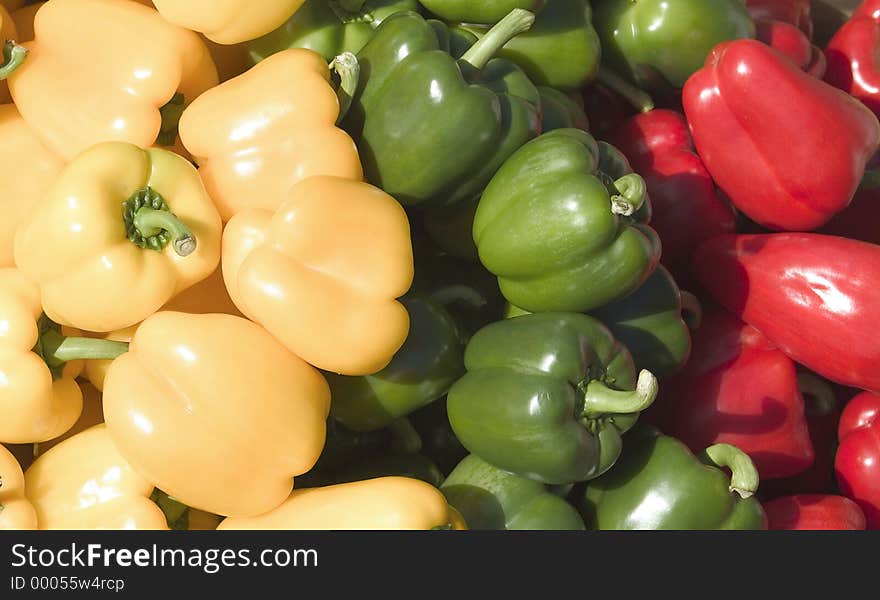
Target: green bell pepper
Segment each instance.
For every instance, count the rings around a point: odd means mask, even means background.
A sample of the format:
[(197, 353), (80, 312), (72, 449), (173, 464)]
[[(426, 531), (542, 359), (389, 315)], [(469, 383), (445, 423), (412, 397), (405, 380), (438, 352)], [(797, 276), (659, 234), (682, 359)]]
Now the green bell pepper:
[(648, 371), (641, 372), (637, 381), (632, 357), (626, 348), (615, 340), (609, 330), (594, 318), (576, 313), (542, 313), (522, 316), (489, 325), (475, 334), (465, 350), (466, 374), (452, 386), (447, 399), (449, 421), (457, 437), (468, 450), (495, 466), (518, 475), (548, 484), (574, 483), (599, 476), (614, 464), (621, 450), (621, 435), (635, 423), (639, 413), (652, 403), (658, 391), (656, 378)]
[(468, 453), (456, 436), (451, 427), (447, 412), (447, 399), (444, 397), (412, 413), (408, 418), (413, 428), (419, 434), (422, 445), (421, 452), (432, 460), (439, 468), (441, 472), (448, 475), (455, 467)]
[(280, 28), (249, 42), (247, 46), (250, 59), (255, 64), (280, 51), (292, 48), (306, 48), (321, 54), (328, 62), (345, 52), (356, 53), (361, 50), (384, 19), (398, 12), (419, 11), (419, 2), (415, 0), (307, 0)]
[(493, 25), (502, 19), (514, 9), (518, 8), (528, 10), (534, 13), (539, 13), (548, 0), (483, 0), (476, 2), (472, 0), (421, 0), (421, 4), (434, 15), (448, 22), (458, 22)]
[(386, 19), (358, 55), (361, 71), (358, 89), (343, 124), (358, 145), (367, 179), (406, 205), (451, 204), (477, 196), (508, 156), (539, 133), (539, 93), (524, 72), (511, 62), (492, 58), (506, 42), (531, 26), (534, 14), (516, 9), (481, 40), (465, 33), (452, 33), (440, 21), (427, 21), (415, 13), (399, 13)]
[(544, 484), (517, 476), (492, 466), (475, 455), (470, 455), (463, 460), (446, 479), (440, 488), (449, 503), (461, 513), (471, 530), (584, 530), (585, 526), (577, 510), (565, 500), (551, 493)]
[[(759, 484), (758, 472), (748, 455), (731, 445), (719, 444), (709, 448), (698, 458), (679, 440), (661, 434), (656, 428), (640, 425), (627, 435), (625, 448), (615, 467), (604, 476), (586, 484), (584, 489), (574, 491), (579, 509), (588, 528), (603, 530), (739, 530), (766, 529), (766, 517), (760, 503), (754, 496)], [(729, 468), (733, 476), (729, 476), (721, 468)]]
[(593, 22), (601, 40), (604, 61), (621, 75), (637, 85), (656, 93), (667, 93), (670, 88), (680, 89), (691, 75), (703, 66), (708, 53), (718, 44), (727, 40), (755, 37), (755, 26), (742, 0), (603, 0), (596, 3)]
[(346, 376), (330, 373), (325, 374), (331, 390), (331, 416), (353, 431), (370, 431), (382, 428), (443, 396), (463, 371), (463, 344), (457, 324), (443, 307), (427, 297), (412, 294), (402, 300), (410, 315), (410, 330), (407, 339), (386, 368), (377, 373), (366, 376)]
[(542, 86), (538, 88), (541, 97), (542, 131), (547, 132), (558, 129), (575, 128), (589, 131), (589, 121), (583, 107), (576, 102), (571, 96), (553, 88)]
[(473, 235), (481, 261), (488, 270), (498, 276), (502, 293), (509, 302), (531, 312), (588, 312), (632, 293), (645, 282), (659, 264), (661, 244), (655, 231), (638, 220), (646, 199), (645, 181), (636, 174), (628, 174), (612, 182), (600, 169), (600, 147), (589, 133), (575, 129), (561, 129), (544, 134), (521, 148), (503, 166), (489, 184), (479, 203), (474, 220)]
[(350, 430), (334, 418), (328, 417), (326, 424), (325, 443), (321, 454), (310, 472), (315, 471), (328, 472), (336, 470), (346, 465), (377, 454), (393, 451), (399, 453), (412, 453), (419, 452), (421, 448), (421, 440), (418, 433), (413, 430), (405, 420), (393, 423), (390, 427), (367, 432), (358, 432)]
[(329, 472), (312, 470), (308, 473), (297, 478), (294, 485), (298, 488), (321, 487), (377, 478), (394, 476), (407, 477), (424, 481), (436, 487), (440, 486), (444, 480), (443, 475), (436, 465), (427, 457), (421, 454), (402, 454), (390, 453), (371, 456), (359, 461), (353, 462), (341, 468)]
[[(580, 90), (597, 77), (602, 51), (598, 35), (592, 24), (592, 12), (590, 2), (586, 0), (548, 0), (545, 7), (539, 14), (531, 30), (507, 43), (499, 53), (499, 57), (511, 60), (521, 66), (536, 84), (566, 90)], [(457, 27), (479, 36), (484, 35), (487, 30), (486, 26), (463, 24)]]

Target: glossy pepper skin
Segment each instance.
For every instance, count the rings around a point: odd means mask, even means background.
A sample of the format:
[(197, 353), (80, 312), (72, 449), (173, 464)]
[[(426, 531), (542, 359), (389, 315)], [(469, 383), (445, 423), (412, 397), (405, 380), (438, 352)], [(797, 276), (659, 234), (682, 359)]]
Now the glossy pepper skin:
[(63, 166), (63, 161), (46, 148), (22, 118), (14, 104), (2, 104), (0, 108), (0, 136), (5, 141), (0, 147), (0, 163), (3, 171), (0, 175), (0, 211), (4, 217), (0, 221), (0, 267), (14, 267), (14, 238), (17, 227), (30, 216), (32, 211), (49, 189)]
[(419, 2), (414, 0), (305, 0), (301, 8), (277, 29), (248, 43), (249, 59), (255, 64), (280, 51), (293, 48), (305, 48), (317, 52), (328, 61), (345, 52), (358, 53), (369, 40), (375, 30), (385, 18), (399, 12), (419, 11)]
[[(585, 0), (547, 0), (530, 31), (515, 38), (506, 44), (497, 56), (513, 61), (519, 65), (535, 84), (567, 90), (578, 90), (593, 81), (597, 75), (601, 54), (599, 38), (593, 26), (591, 2)], [(484, 35), (488, 28), (466, 24), (459, 27), (478, 36)], [(474, 23), (465, 19), (464, 23)], [(473, 4), (486, 5), (482, 2)]]
[[(183, 157), (162, 149), (145, 149), (122, 142), (106, 142), (90, 148), (66, 166), (44, 198), (17, 230), (15, 241), (15, 261), (20, 270), (39, 285), (45, 312), (55, 322), (90, 331), (103, 332), (125, 328), (142, 321), (178, 293), (211, 275), (220, 262), (221, 220), (194, 167)], [(46, 240), (52, 240), (52, 252), (46, 252)]]
[(474, 220), (473, 235), (482, 264), (498, 277), (502, 293), (510, 303), (530, 312), (559, 311), (587, 312), (619, 299), (638, 289), (653, 272), (659, 262), (661, 250), (659, 239), (651, 228), (637, 221), (638, 212), (646, 203), (645, 181), (633, 174), (615, 177), (600, 171), (601, 150), (594, 138), (581, 130), (561, 129), (545, 134), (522, 147), (503, 166), (491, 181), (479, 203)]
[(140, 475), (122, 456), (113, 441), (105, 425), (97, 425), (70, 438), (39, 457), (25, 472), (25, 487), (27, 496), (36, 509), (39, 526), (42, 530), (98, 529), (109, 530), (131, 529), (167, 530), (168, 526), (163, 511), (149, 499), (155, 487)]
[(828, 62), (828, 69), (824, 81), (848, 93), (862, 102), (876, 115), (880, 115), (880, 62), (877, 57), (880, 46), (880, 0), (866, 0), (859, 5), (850, 18), (837, 32), (828, 44), (825, 51)]
[(866, 526), (865, 516), (857, 504), (842, 496), (801, 494), (794, 496), (778, 498), (763, 504), (764, 511), (768, 516), (768, 530), (834, 530), (838, 531), (849, 530), (864, 530)]
[(815, 459), (805, 415), (804, 399), (800, 390), (795, 364), (759, 332), (722, 309), (709, 310), (695, 334), (693, 358), (679, 375), (664, 382), (660, 396), (645, 420), (659, 427), (665, 434), (678, 438), (695, 452), (715, 443), (732, 444), (750, 456), (763, 480), (790, 476), (808, 469)]
[(689, 262), (692, 252), (701, 242), (716, 236), (735, 232), (735, 218), (732, 208), (716, 194), (714, 182), (697, 154), (684, 115), (671, 110), (658, 109), (627, 118), (607, 139), (626, 155), (635, 171), (644, 177), (650, 194), (653, 213), (651, 224), (663, 242), (662, 262), (673, 271), (677, 278), (688, 279), (690, 267)]
[(176, 120), (170, 115), (218, 83), (216, 68), (205, 45), (197, 35), (168, 23), (153, 9), (127, 0), (65, 0), (48, 3), (38, 12), (35, 23), (35, 40), (24, 44), (28, 51), (27, 61), (8, 80), (12, 96), (24, 119), (49, 149), (65, 160), (70, 160), (97, 142), (122, 141), (145, 147), (156, 144), (172, 146), (176, 138)]
[(517, 8), (528, 10), (538, 14), (548, 2), (548, 0), (492, 0), (477, 2), (473, 2), (469, 0), (424, 0), (419, 3), (437, 17), (449, 22), (460, 22), (492, 25), (504, 18), (512, 10)]
[(754, 20), (774, 20), (783, 22), (799, 27), (810, 40), (814, 29), (811, 11), (811, 0), (744, 0), (747, 9)]
[[(820, 227), (849, 204), (862, 178), (866, 164), (880, 146), (880, 123), (870, 111), (850, 96), (810, 76), (774, 50), (753, 39), (720, 44), (711, 52), (704, 67), (688, 81), (683, 92), (683, 103), (697, 150), (715, 181), (741, 212), (756, 222), (771, 230), (808, 230)], [(816, 162), (813, 150), (820, 145), (837, 148), (826, 160)], [(792, 146), (793, 135), (803, 142)]]
[(867, 528), (873, 530), (880, 529), (880, 447), (880, 396), (866, 392), (858, 395), (847, 404), (841, 415), (838, 431), (839, 446), (835, 458), (835, 468), (836, 478), (842, 494), (855, 501), (863, 511), (867, 521)]
[(62, 442), (94, 426), (104, 422), (103, 411), (102, 393), (88, 382), (78, 382), (82, 396), (82, 410), (79, 417), (70, 429), (61, 435), (50, 440), (34, 444), (33, 449), (34, 458), (37, 458)]
[(880, 342), (873, 336), (864, 335), (880, 317), (880, 307), (875, 298), (875, 290), (880, 279), (880, 247), (862, 242), (817, 234), (779, 234), (723, 236), (702, 244), (694, 256), (694, 269), (701, 282), (717, 301), (758, 330), (792, 359), (833, 382), (868, 390), (880, 391), (880, 374), (876, 367), (880, 358)]
[[(653, 427), (640, 425), (628, 434), (624, 450), (614, 469), (602, 477), (588, 483), (584, 491), (576, 493), (579, 509), (588, 528), (600, 530), (749, 530), (767, 529), (767, 519), (761, 505), (753, 495), (758, 486), (758, 474), (748, 457), (733, 446), (723, 445), (712, 446), (697, 457), (677, 439), (663, 435)], [(724, 466), (732, 469), (732, 477), (723, 472)]]
[(289, 530), (424, 530), (453, 527), (456, 519), (439, 490), (423, 481), (402, 477), (385, 477), (325, 487), (296, 489), (281, 506), (270, 512), (253, 518), (226, 518), (217, 530), (270, 530), (274, 529)]
[(248, 207), (276, 211), (289, 189), (297, 183), (312, 176), (325, 175), (361, 180), (363, 175), (357, 149), (352, 139), (335, 125), (340, 113), (340, 102), (330, 82), (331, 72), (323, 58), (309, 50), (295, 49), (281, 52), (262, 62), (242, 75), (208, 91), (193, 102), (180, 118), (180, 134), (182, 142), (198, 164), (200, 174), (224, 221)]
[(261, 0), (257, 11), (248, 0), (153, 0), (153, 4), (164, 19), (181, 27), (200, 32), (210, 39), (221, 44), (234, 44), (251, 40), (274, 30), (302, 6), (304, 0)]
[(21, 467), (15, 456), (0, 444), (0, 531), (7, 530), (32, 530), (37, 529), (37, 517), (34, 507), (25, 495), (25, 482)]
[(142, 322), (127, 351), (111, 365), (104, 384), (104, 410), (107, 427), (120, 452), (137, 470), (164, 491), (186, 505), (220, 515), (251, 516), (269, 511), (281, 504), (291, 491), (294, 477), (310, 470), (322, 451), (330, 399), (328, 386), (319, 373), (280, 345), (268, 332), (248, 320), (228, 315), (196, 315), (162, 311)]
[(475, 334), (465, 352), (466, 374), (454, 384), (447, 397), (448, 416), (453, 430), (466, 449), (499, 468), (542, 483), (565, 484), (597, 477), (612, 466), (620, 453), (622, 435), (636, 422), (639, 412), (649, 406), (657, 394), (657, 381), (649, 372), (643, 371), (637, 379), (631, 355), (599, 321), (585, 315), (570, 313), (542, 313), (521, 316), (489, 325)]
[(639, 86), (654, 91), (659, 91), (668, 86), (677, 89), (682, 88), (689, 77), (701, 67), (709, 51), (723, 41), (755, 37), (754, 23), (740, 0), (706, 0), (699, 2), (688, 0), (603, 0), (594, 4), (594, 23), (602, 43), (604, 58), (614, 70)]
[(408, 220), (402, 207), (389, 195), (366, 183), (332, 177), (314, 176), (292, 187), (276, 213), (253, 208), (239, 213), (226, 227), (223, 238), (223, 275), (231, 298), (243, 314), (267, 328), (286, 347), (311, 364), (326, 371), (346, 375), (371, 375), (386, 367), (408, 336), (409, 318), (406, 309), (397, 299), (406, 293), (413, 280), (413, 254)]
[(539, 135), (539, 93), (525, 73), (509, 61), (491, 58), (504, 42), (531, 26), (534, 17), (528, 12), (514, 12), (498, 25), (494, 33), (478, 43), (472, 35), (450, 32), (439, 22), (427, 21), (414, 12), (395, 14), (384, 21), (357, 57), (361, 65), (361, 80), (351, 108), (343, 124), (357, 142), (367, 180), (385, 190), (404, 205), (451, 204), (476, 197), (506, 158), (527, 141)]
[(756, 24), (756, 39), (777, 50), (785, 55), (804, 71), (815, 77), (821, 79), (825, 76), (827, 68), (827, 60), (823, 51), (810, 43), (809, 39), (803, 31), (794, 25), (786, 22), (775, 20), (758, 20)]
[(457, 465), (440, 488), (450, 505), (460, 512), (471, 530), (584, 530), (585, 526), (577, 510), (565, 500), (550, 492), (544, 484), (517, 476), (492, 466), (475, 455), (469, 455)]

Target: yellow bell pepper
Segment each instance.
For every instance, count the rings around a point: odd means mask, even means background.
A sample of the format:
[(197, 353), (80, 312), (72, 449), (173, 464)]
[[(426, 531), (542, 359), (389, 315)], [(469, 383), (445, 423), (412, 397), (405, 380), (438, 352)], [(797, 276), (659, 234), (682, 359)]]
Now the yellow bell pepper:
[(39, 284), (44, 312), (55, 322), (94, 332), (110, 332), (139, 323), (183, 290), (208, 277), (219, 266), (222, 223), (194, 167), (182, 157), (162, 149), (145, 149), (121, 142), (105, 142), (87, 150), (64, 168), (45, 198), (19, 227), (15, 240), (15, 262), (21, 270)]
[[(11, 9), (0, 3), (0, 44), (10, 40), (18, 40), (18, 33), (15, 22), (10, 13)], [(24, 58), (21, 54), (21, 49), (17, 49), (19, 55), (10, 57), (10, 62), (0, 68), (0, 74), (6, 69), (16, 69)], [(0, 103), (6, 103), (10, 102), (10, 93), (7, 85), (5, 81), (0, 81)], [(9, 46), (10, 51), (16, 47), (14, 43)]]
[(248, 41), (269, 33), (279, 27), (300, 8), (305, 0), (259, 0), (258, 5), (254, 5), (254, 0), (152, 0), (157, 9), (167, 21), (189, 29), (203, 33), (210, 39), (221, 44), (233, 44)]
[[(261, 62), (245, 73), (203, 94), (185, 110), (179, 125), (181, 141), (200, 167), (202, 178), (224, 221), (246, 208), (277, 209), (292, 185), (313, 175), (330, 175), (361, 181), (363, 173), (356, 145), (349, 135), (335, 126), (340, 113), (340, 101), (330, 81), (330, 68), (321, 56), (309, 50), (295, 49), (278, 53)], [(345, 98), (357, 85), (357, 63), (352, 54), (344, 67), (335, 67), (344, 74)]]
[(221, 314), (199, 315), (162, 311), (145, 320), (134, 335), (129, 351), (111, 364), (104, 383), (104, 413), (107, 426), (121, 453), (136, 469), (166, 493), (187, 506), (222, 515), (252, 516), (275, 509), (290, 493), (294, 477), (310, 470), (323, 449), (330, 398), (328, 385), (320, 373), (282, 347), (267, 331), (246, 319)]
[(407, 477), (384, 477), (369, 480), (323, 487), (294, 490), (281, 506), (265, 514), (250, 518), (226, 518), (218, 525), (218, 530), (420, 530), (461, 528), (463, 524), (460, 515), (454, 516), (441, 491), (425, 482)]
[(0, 147), (0, 213), (4, 217), (0, 221), (0, 267), (13, 267), (15, 263), (13, 253), (15, 232), (20, 223), (29, 217), (33, 209), (47, 192), (63, 166), (63, 162), (43, 145), (21, 117), (13, 104), (0, 105), (0, 137), (3, 141)]
[(36, 512), (32, 504), (25, 496), (25, 484), (21, 466), (15, 456), (0, 444), (0, 530), (30, 530), (37, 529), (37, 519)]
[(370, 375), (385, 367), (403, 343), (409, 332), (409, 316), (404, 306), (396, 300), (410, 289), (413, 277), (413, 256), (408, 219), (401, 205), (383, 191), (368, 184), (334, 177), (315, 176), (294, 186), (277, 212), (255, 209), (244, 210), (231, 220), (223, 233), (222, 268), (229, 295), (244, 315), (265, 327), (292, 352), (322, 370), (348, 375)]
[[(222, 272), (219, 267), (211, 276), (189, 288), (173, 298), (159, 310), (181, 312), (195, 314), (205, 314), (216, 313), (242, 316), (231, 300), (226, 289), (222, 276)], [(88, 360), (85, 366), (85, 376), (98, 390), (102, 390), (107, 371), (113, 360)], [(91, 334), (90, 335), (104, 339), (129, 343), (137, 329), (136, 325), (131, 327), (101, 335)]]
[[(94, 426), (104, 422), (102, 396), (101, 392), (92, 385), (86, 382), (80, 382), (80, 388), (82, 395), (82, 408), (81, 415), (71, 428), (60, 436), (47, 441), (38, 443), (33, 445), (33, 451), (37, 458), (62, 442)], [(113, 362), (108, 360), (103, 362)]]
[(164, 514), (158, 506), (150, 500), (154, 487), (131, 467), (120, 454), (113, 442), (105, 425), (97, 425), (66, 440), (39, 457), (25, 473), (25, 492), (36, 509), (40, 529), (111, 529), (144, 529), (163, 530), (168, 529)]
[(65, 0), (44, 4), (35, 17), (35, 39), (22, 45), (28, 52), (26, 59), (8, 78), (11, 94), (23, 117), (49, 149), (68, 161), (94, 144), (105, 141), (123, 141), (145, 147), (156, 144), (171, 146), (176, 139), (177, 119), (184, 106), (218, 82), (216, 68), (205, 45), (197, 34), (166, 22), (155, 10), (129, 0)]

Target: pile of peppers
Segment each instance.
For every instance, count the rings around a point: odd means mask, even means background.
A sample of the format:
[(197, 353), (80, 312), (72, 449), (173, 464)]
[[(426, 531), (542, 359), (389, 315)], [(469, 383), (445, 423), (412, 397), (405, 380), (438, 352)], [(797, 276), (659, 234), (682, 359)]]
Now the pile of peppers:
[(347, 0), (0, 0), (3, 53), (0, 71), (0, 263), (0, 529), (302, 530), (703, 530), (880, 529), (880, 339), (870, 333), (880, 317), (880, 0), (846, 11), (824, 0)]

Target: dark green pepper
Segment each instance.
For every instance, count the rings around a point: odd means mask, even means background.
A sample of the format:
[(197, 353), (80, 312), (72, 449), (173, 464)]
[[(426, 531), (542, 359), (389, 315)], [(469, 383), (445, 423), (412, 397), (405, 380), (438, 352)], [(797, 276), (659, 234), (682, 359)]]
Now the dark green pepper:
[(384, 452), (393, 446), (401, 451), (418, 451), (422, 442), (416, 434), (402, 427), (398, 430), (386, 429), (380, 429), (368, 432), (356, 432), (347, 428), (334, 418), (328, 417), (326, 424), (325, 443), (320, 456), (310, 471), (321, 471), (328, 472), (365, 457)]
[(356, 53), (361, 50), (384, 19), (398, 12), (417, 11), (420, 3), (416, 0), (306, 0), (300, 8), (279, 28), (248, 43), (248, 50), (251, 61), (255, 64), (273, 54), (291, 48), (306, 48), (319, 53), (329, 62), (344, 52)]
[[(574, 493), (580, 511), (588, 528), (603, 530), (677, 530), (766, 529), (766, 517), (760, 503), (754, 496), (759, 484), (758, 473), (750, 458), (735, 446), (720, 444), (709, 447), (698, 457), (676, 438), (662, 435), (656, 428), (641, 424), (628, 434), (624, 450), (613, 469), (601, 478), (591, 481)], [(732, 474), (729, 478), (722, 468), (729, 468)]]
[(547, 0), (482, 0), (478, 1), (468, 0), (420, 0), (423, 6), (439, 18), (449, 22), (458, 22), (493, 25), (502, 19), (514, 9), (518, 8), (528, 10), (537, 14), (546, 4)]
[(576, 509), (563, 499), (550, 492), (544, 484), (517, 476), (492, 466), (475, 455), (469, 455), (451, 473), (440, 488), (450, 505), (460, 512), (471, 530), (585, 530), (584, 524)]
[(632, 293), (645, 282), (659, 264), (661, 245), (656, 232), (639, 221), (646, 199), (646, 184), (638, 174), (628, 174), (612, 182), (600, 169), (600, 146), (588, 133), (575, 129), (560, 129), (545, 134), (525, 145), (506, 162), (489, 184), (479, 203), (474, 222), (473, 234), (482, 264), (498, 277), (502, 292), (509, 302), (531, 312), (559, 311), (588, 312)]
[(582, 481), (599, 476), (614, 464), (621, 450), (621, 435), (635, 423), (639, 413), (652, 403), (658, 391), (656, 377), (644, 370), (637, 379), (631, 355), (598, 320), (582, 314), (566, 313), (542, 313), (522, 316), (492, 324), (477, 332), (468, 344), (465, 354), (466, 374), (453, 385), (448, 395), (448, 415), (453, 431), (467, 449), (495, 466), (521, 476), (549, 484), (561, 484)]
[(596, 3), (593, 22), (601, 40), (604, 59), (610, 67), (632, 82), (650, 91), (665, 93), (671, 89), (680, 89), (691, 75), (702, 67), (710, 50), (723, 41), (755, 37), (755, 25), (741, 0), (605, 0)]
[(409, 415), (408, 419), (414, 429), (420, 437), (422, 445), (421, 452), (432, 460), (444, 474), (449, 474), (455, 467), (468, 453), (452, 430), (447, 413), (447, 399), (444, 397)]
[[(504, 160), (524, 143), (536, 137), (540, 129), (538, 91), (522, 70), (509, 61), (492, 58), (506, 42), (531, 26), (534, 14), (516, 9), (480, 41), (466, 33), (453, 34), (440, 21), (427, 21), (415, 13), (399, 13), (385, 20), (358, 55), (361, 73), (357, 94), (343, 124), (357, 143), (367, 179), (406, 205), (451, 204), (478, 196)], [(453, 58), (467, 48), (459, 60)]]
[(425, 229), (431, 239), (439, 248), (453, 256), (466, 260), (479, 263), (479, 257), (472, 233), (475, 214), (481, 197), (477, 196), (471, 199), (463, 201), (451, 206), (429, 207), (424, 213), (424, 223)]
[(553, 88), (542, 86), (538, 88), (541, 98), (542, 129), (545, 133), (556, 129), (575, 128), (589, 131), (589, 120), (582, 106), (577, 103), (571, 96)]
[(331, 416), (353, 431), (370, 431), (382, 428), (443, 396), (463, 371), (463, 344), (457, 324), (443, 307), (429, 298), (415, 294), (405, 297), (402, 302), (410, 314), (410, 330), (407, 339), (386, 368), (372, 375), (356, 377), (325, 373), (331, 389)]
[[(498, 56), (515, 62), (522, 67), (536, 84), (566, 90), (579, 90), (594, 80), (597, 75), (602, 51), (597, 33), (593, 26), (591, 4), (586, 0), (548, 0), (545, 7), (540, 13), (530, 31), (508, 42)], [(461, 28), (477, 35), (483, 35), (487, 30), (485, 26), (462, 24)]]
[(433, 461), (421, 454), (399, 454), (392, 453), (375, 455), (349, 464), (339, 469), (330, 472), (318, 471), (312, 471), (295, 479), (296, 488), (321, 487), (377, 478), (394, 476), (407, 477), (424, 481), (436, 487), (440, 486), (445, 478)]

